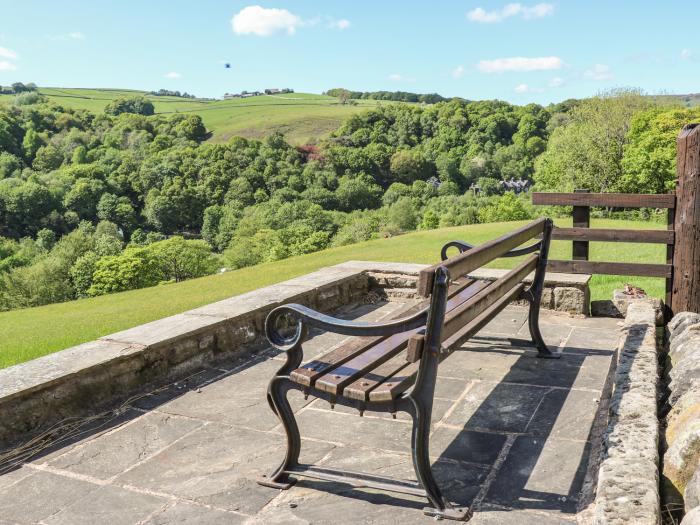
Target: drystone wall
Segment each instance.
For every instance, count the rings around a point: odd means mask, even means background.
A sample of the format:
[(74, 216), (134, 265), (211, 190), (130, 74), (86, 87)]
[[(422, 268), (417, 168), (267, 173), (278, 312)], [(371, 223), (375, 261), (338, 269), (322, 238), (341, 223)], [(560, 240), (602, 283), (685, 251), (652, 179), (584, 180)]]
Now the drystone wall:
[(665, 499), (670, 507), (683, 505), (686, 515), (681, 523), (700, 525), (700, 470), (698, 466), (700, 458), (700, 313), (681, 312), (674, 316), (667, 326), (667, 345), (668, 397), (666, 406), (667, 414), (665, 420), (663, 470), (663, 482)]

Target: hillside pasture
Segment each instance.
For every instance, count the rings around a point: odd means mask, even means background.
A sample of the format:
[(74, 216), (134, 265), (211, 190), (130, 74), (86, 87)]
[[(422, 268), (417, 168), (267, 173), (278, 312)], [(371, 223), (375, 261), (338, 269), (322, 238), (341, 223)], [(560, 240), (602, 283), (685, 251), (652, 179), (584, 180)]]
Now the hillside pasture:
[[(117, 89), (39, 88), (39, 93), (59, 105), (100, 113), (109, 102), (119, 97), (141, 95), (153, 102), (156, 114), (195, 113), (201, 116), (207, 129), (212, 132), (211, 142), (225, 142), (233, 136), (241, 136), (249, 138), (262, 138), (276, 132), (282, 132), (289, 142), (296, 145), (316, 142), (340, 126), (344, 119), (353, 114), (386, 102), (370, 100), (359, 100), (356, 105), (342, 105), (333, 97), (302, 93), (293, 93), (278, 95), (265, 95), (243, 99), (213, 100), (190, 99), (178, 97), (149, 95), (142, 91)], [(0, 101), (12, 101), (15, 95), (0, 95)]]

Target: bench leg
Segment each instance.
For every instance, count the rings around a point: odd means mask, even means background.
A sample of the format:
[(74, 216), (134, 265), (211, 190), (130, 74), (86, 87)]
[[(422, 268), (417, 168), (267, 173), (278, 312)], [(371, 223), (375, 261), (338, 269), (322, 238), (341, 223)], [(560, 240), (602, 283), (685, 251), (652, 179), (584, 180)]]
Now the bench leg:
[(528, 316), (528, 325), (532, 341), (538, 349), (538, 358), (556, 359), (562, 356), (549, 350), (541, 334), (539, 326), (539, 317), (541, 302), (544, 286), (545, 274), (551, 237), (553, 226), (551, 219), (547, 219), (545, 223), (539, 256), (534, 278), (532, 283), (527, 292), (526, 296), (530, 304)]
[(413, 463), (418, 482), (426, 492), (426, 496), (432, 506), (424, 508), (424, 513), (429, 516), (433, 516), (439, 518), (466, 521), (471, 517), (471, 510), (467, 507), (461, 508), (453, 507), (444, 497), (433, 475), (429, 455), (429, 438), (431, 418), (431, 399), (426, 402), (419, 398), (412, 398), (414, 409), (413, 413), (412, 448)]
[(284, 460), (276, 470), (270, 475), (264, 475), (257, 480), (260, 485), (286, 490), (296, 483), (296, 479), (290, 477), (286, 471), (298, 465), (301, 445), (301, 439), (299, 429), (291, 406), (287, 397), (288, 392), (293, 388), (288, 375), (292, 370), (299, 366), (303, 354), (300, 347), (287, 352), (287, 361), (284, 365), (271, 380), (268, 387), (267, 397), (268, 403), (273, 411), (278, 417), (284, 428), (287, 440), (287, 448)]
[(530, 305), (528, 317), (528, 324), (531, 337), (533, 342), (538, 350), (538, 358), (553, 359), (557, 359), (561, 357), (561, 355), (551, 351), (546, 344), (541, 334), (539, 324), (540, 301), (541, 294), (534, 297), (530, 302)]

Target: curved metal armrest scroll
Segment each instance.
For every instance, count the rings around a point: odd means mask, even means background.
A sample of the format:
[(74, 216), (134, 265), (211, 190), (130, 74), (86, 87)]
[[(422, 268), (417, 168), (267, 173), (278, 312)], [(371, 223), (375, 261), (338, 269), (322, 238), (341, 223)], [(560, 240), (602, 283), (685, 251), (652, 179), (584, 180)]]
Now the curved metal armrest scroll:
[[(443, 261), (449, 258), (446, 251), (450, 248), (455, 247), (462, 253), (475, 247), (475, 246), (464, 241), (454, 240), (456, 241), (451, 241), (444, 245), (441, 250), (441, 258)], [(540, 249), (542, 244), (542, 240), (540, 240), (530, 245), (522, 248), (513, 249), (501, 256), (502, 257), (515, 257), (532, 253)]]
[[(270, 312), (265, 321), (265, 333), (270, 343), (279, 350), (288, 351), (304, 341), (309, 326), (323, 329), (338, 334), (354, 336), (387, 336), (415, 329), (425, 325), (427, 320), (428, 312), (428, 307), (411, 316), (397, 319), (384, 323), (373, 323), (340, 319), (318, 312), (299, 304), (288, 304), (276, 308)], [(290, 316), (296, 323), (296, 328), (292, 336), (285, 336), (281, 334), (277, 326), (278, 320), (284, 316)]]

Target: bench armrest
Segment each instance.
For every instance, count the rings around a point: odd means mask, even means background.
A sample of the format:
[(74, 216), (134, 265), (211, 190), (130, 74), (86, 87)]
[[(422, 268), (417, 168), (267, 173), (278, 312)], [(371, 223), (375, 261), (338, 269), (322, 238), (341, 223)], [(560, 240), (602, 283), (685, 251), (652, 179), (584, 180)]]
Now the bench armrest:
[[(278, 307), (271, 311), (265, 322), (265, 333), (270, 343), (279, 350), (288, 351), (295, 347), (302, 342), (306, 335), (308, 326), (319, 328), (335, 333), (352, 336), (387, 336), (415, 329), (425, 325), (428, 317), (428, 307), (410, 316), (397, 319), (383, 323), (375, 323), (340, 319), (321, 313), (302, 305), (293, 303)], [(286, 337), (281, 334), (277, 327), (277, 321), (284, 316), (289, 316), (296, 321), (296, 329), (293, 335)]]
[[(458, 248), (459, 252), (462, 253), (471, 249), (475, 246), (464, 241), (456, 240), (444, 245), (441, 250), (441, 260), (446, 260), (449, 258), (447, 254), (447, 249), (454, 247)], [(532, 253), (540, 249), (543, 242), (540, 240), (526, 247), (513, 249), (501, 256), (502, 257), (515, 257)]]

